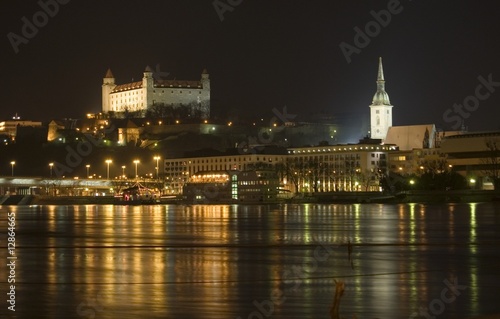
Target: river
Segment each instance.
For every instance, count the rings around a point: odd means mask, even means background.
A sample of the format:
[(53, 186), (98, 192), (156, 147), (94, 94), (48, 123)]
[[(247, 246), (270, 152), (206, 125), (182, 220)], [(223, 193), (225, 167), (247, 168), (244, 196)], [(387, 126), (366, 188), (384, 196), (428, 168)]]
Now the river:
[[(381, 204), (219, 205), (193, 206), (171, 205), (143, 206), (0, 206), (1, 257), (0, 278), (4, 299), (0, 308), (0, 318), (216, 318), (328, 318), (335, 290), (335, 280), (346, 285), (340, 307), (341, 318), (376, 318), (467, 318), (500, 312), (498, 292), (500, 287), (500, 203), (472, 203), (431, 205), (417, 204)], [(14, 250), (8, 255), (8, 213), (15, 218), (15, 223)], [(14, 294), (15, 308), (8, 303)], [(16, 282), (7, 284), (9, 278)]]

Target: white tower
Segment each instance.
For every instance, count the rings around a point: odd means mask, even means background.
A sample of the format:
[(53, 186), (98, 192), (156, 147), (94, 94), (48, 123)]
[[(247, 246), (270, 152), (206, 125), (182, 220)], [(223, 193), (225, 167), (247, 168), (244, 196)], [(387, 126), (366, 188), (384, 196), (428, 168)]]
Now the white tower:
[(379, 61), (379, 65), (377, 81), (377, 91), (374, 96), (372, 103), (370, 106), (371, 114), (370, 113), (371, 129), (371, 139), (380, 139), (385, 140), (388, 130), (392, 125), (392, 110), (393, 106), (391, 105), (389, 97), (385, 89), (385, 84), (383, 68), (382, 63), (382, 59), (380, 56)]
[(111, 69), (108, 69), (103, 79), (102, 92), (102, 112), (108, 112), (112, 110), (111, 108), (110, 101), (110, 94), (115, 87), (116, 87), (115, 80), (115, 79), (111, 71)]
[(148, 109), (150, 107), (156, 102), (153, 97), (154, 85), (153, 71), (149, 65), (147, 65), (143, 73), (142, 86), (144, 98), (143, 99), (144, 107), (144, 111)]

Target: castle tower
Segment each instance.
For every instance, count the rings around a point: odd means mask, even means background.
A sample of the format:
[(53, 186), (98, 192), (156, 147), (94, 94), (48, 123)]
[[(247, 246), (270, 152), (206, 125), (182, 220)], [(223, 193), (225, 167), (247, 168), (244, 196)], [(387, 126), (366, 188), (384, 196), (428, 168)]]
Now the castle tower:
[(201, 80), (202, 90), (203, 93), (198, 100), (199, 107), (202, 115), (202, 118), (207, 119), (210, 117), (210, 83), (209, 74), (206, 68), (202, 72), (201, 76)]
[(382, 62), (382, 58), (380, 56), (379, 61), (378, 76), (376, 81), (377, 85), (377, 90), (373, 98), (372, 103), (370, 106), (371, 136), (372, 139), (380, 139), (385, 140), (388, 130), (392, 125), (392, 110), (393, 106), (391, 105), (389, 97), (385, 89), (385, 82)]
[(146, 109), (153, 105), (157, 101), (155, 101), (153, 96), (154, 84), (153, 71), (149, 65), (147, 65), (143, 73), (142, 86), (144, 97), (144, 108)]
[(103, 77), (102, 92), (102, 112), (107, 112), (112, 111), (110, 103), (110, 94), (116, 86), (115, 81), (115, 79), (111, 71), (112, 70), (108, 68), (104, 78)]

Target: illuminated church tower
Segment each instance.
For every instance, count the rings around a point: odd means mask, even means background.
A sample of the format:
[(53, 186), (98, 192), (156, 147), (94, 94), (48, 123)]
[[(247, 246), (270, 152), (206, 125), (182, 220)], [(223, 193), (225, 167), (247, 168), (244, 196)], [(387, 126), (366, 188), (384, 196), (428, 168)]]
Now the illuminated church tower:
[(392, 125), (392, 110), (393, 106), (391, 105), (389, 97), (385, 89), (385, 84), (383, 68), (382, 63), (382, 58), (379, 58), (379, 65), (377, 81), (377, 91), (374, 96), (372, 103), (370, 106), (371, 114), (370, 112), (371, 130), (370, 129), (372, 139), (380, 139), (385, 140), (388, 130)]

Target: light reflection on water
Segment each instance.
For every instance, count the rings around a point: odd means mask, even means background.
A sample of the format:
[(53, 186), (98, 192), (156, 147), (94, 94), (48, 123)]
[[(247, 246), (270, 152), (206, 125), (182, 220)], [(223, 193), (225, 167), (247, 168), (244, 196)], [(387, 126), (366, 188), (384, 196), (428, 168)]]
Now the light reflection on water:
[[(0, 222), (2, 235), (7, 231), (5, 211), (16, 211), (17, 229), (16, 242), (19, 261), (16, 269), (17, 305), (16, 318), (238, 318), (259, 318), (258, 311), (264, 319), (269, 314), (276, 318), (328, 318), (334, 291), (334, 279), (345, 280), (346, 288), (342, 301), (341, 312), (343, 317), (374, 318), (405, 318), (439, 298), (445, 286), (443, 281), (457, 275), (459, 284), (468, 286), (454, 303), (448, 304), (439, 318), (464, 318), (497, 310), (496, 291), (500, 281), (498, 270), (500, 263), (500, 206), (493, 204), (405, 205), (358, 204), (348, 205), (304, 205), (259, 206), (255, 205), (183, 206), (81, 206), (3, 207)], [(282, 298), (283, 303), (258, 309), (277, 292)], [(348, 258), (347, 241), (353, 243), (352, 264)], [(0, 277), (3, 282), (8, 276), (6, 268), (1, 267)]]

